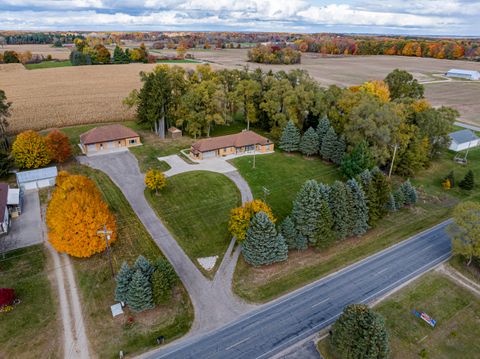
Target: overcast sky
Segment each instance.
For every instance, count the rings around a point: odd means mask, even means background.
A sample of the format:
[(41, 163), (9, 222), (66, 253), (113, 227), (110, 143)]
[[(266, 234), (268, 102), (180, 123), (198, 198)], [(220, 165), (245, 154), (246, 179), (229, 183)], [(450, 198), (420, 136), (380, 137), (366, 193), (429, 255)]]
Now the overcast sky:
[(119, 31), (142, 30), (174, 31), (179, 30), (212, 31), (222, 30), (231, 31), (333, 32), (451, 35), (480, 36), (480, 1), (468, 0), (359, 0), (342, 0), (335, 2), (326, 0), (131, 0), (0, 0), (0, 29), (45, 30), (115, 30)]

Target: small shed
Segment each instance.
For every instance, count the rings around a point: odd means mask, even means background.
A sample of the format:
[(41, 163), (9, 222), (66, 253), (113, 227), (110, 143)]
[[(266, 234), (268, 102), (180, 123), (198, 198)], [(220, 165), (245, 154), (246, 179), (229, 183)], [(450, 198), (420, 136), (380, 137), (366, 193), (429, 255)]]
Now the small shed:
[(8, 193), (7, 204), (8, 210), (12, 218), (16, 218), (17, 217), (21, 214), (22, 210), (22, 199), (19, 188), (8, 188)]
[(182, 131), (179, 129), (175, 127), (170, 127), (168, 130), (168, 137), (174, 139), (182, 137)]
[(454, 69), (450, 69), (446, 74), (447, 77), (457, 78), (461, 78), (471, 80), (480, 80), (480, 72), (478, 71), (472, 70)]
[(450, 133), (449, 136), (451, 139), (451, 143), (448, 149), (458, 152), (464, 150), (470, 149), (476, 147), (480, 145), (480, 139), (473, 131), (466, 129), (463, 130), (461, 130), (454, 132)]
[(23, 191), (35, 189), (43, 188), (55, 185), (56, 178), (58, 173), (55, 165), (51, 167), (43, 168), (33, 170), (18, 172), (16, 174), (17, 183), (19, 189)]

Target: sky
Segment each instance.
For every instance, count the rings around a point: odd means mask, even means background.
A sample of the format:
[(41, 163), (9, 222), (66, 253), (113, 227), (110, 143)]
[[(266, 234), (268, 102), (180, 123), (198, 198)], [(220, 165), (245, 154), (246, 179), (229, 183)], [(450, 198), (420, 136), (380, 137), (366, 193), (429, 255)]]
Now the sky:
[(0, 29), (7, 30), (118, 31), (252, 31), (293, 32), (309, 33), (318, 32), (433, 35), (480, 36), (480, 1), (468, 0), (387, 0), (380, 1), (366, 0), (342, 0), (335, 2), (326, 0), (133, 0), (0, 0)]

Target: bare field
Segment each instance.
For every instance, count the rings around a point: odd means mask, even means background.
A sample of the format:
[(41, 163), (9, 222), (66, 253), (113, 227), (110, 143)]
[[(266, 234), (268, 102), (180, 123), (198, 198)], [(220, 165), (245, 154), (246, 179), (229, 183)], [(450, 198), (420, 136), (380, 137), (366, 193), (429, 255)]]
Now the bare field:
[[(134, 113), (123, 105), (122, 101), (132, 89), (140, 87), (139, 71), (151, 71), (156, 64), (138, 64), (89, 66), (54, 68), (29, 71), (19, 64), (0, 65), (0, 88), (6, 92), (8, 100), (12, 102), (12, 113), (9, 130), (15, 132), (30, 129), (38, 130), (48, 128), (100, 122), (108, 122), (132, 119)], [(181, 64), (187, 68), (193, 66), (188, 64)]]
[(69, 59), (70, 53), (70, 48), (66, 47), (59, 48), (55, 48), (50, 45), (40, 45), (28, 44), (26, 45), (5, 45), (4, 47), (0, 47), (0, 54), (7, 50), (9, 51), (22, 52), (29, 51), (33, 54), (44, 55), (42, 56), (46, 57), (50, 55), (55, 59), (64, 60)]
[[(28, 71), (18, 64), (0, 65), (0, 88), (6, 91), (8, 99), (13, 102), (11, 130), (15, 132), (29, 128), (39, 129), (97, 122), (108, 122), (132, 119), (134, 113), (126, 109), (122, 104), (122, 100), (132, 89), (140, 86), (139, 71), (149, 71), (156, 65), (152, 64), (137, 64), (43, 69)], [(431, 74), (445, 73), (449, 69), (455, 67), (480, 71), (480, 63), (422, 58), (389, 56), (323, 57), (317, 54), (303, 54), (301, 65), (264, 65), (245, 62), (248, 49), (235, 50), (190, 50), (198, 60), (209, 62), (216, 68), (236, 68), (241, 69), (245, 66), (275, 71), (299, 68), (306, 70), (323, 85), (351, 86), (373, 79), (382, 79), (395, 68), (405, 69), (421, 81), (435, 80)], [(451, 81), (426, 84), (426, 96), (432, 104), (452, 106), (460, 111), (462, 121), (480, 124), (480, 82), (469, 82)], [(52, 48), (48, 45), (15, 45), (14, 50), (50, 53), (57, 52), (68, 57), (69, 49), (65, 48), (58, 49)], [(154, 50), (156, 54), (173, 54), (172, 50)], [(189, 68), (195, 68), (196, 64), (176, 64)], [(13, 49), (11, 45), (7, 47), (1, 50)]]

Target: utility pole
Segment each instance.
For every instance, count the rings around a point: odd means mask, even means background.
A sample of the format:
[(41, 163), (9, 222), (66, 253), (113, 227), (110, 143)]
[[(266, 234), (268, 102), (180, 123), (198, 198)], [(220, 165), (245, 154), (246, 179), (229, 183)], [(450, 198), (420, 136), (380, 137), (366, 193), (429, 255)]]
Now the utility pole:
[(251, 168), (255, 169), (256, 167), (256, 146), (257, 146), (255, 143), (254, 147), (253, 162), (253, 167)]
[(394, 161), (395, 160), (396, 152), (398, 148), (398, 144), (395, 144), (394, 147), (394, 151), (391, 164), (390, 167), (389, 174), (389, 178), (390, 178), (392, 173)]
[(267, 195), (271, 194), (270, 193), (270, 192), (266, 187), (262, 187), (263, 193), (263, 200), (266, 204), (266, 199)]
[(111, 257), (110, 249), (109, 245), (110, 235), (114, 232), (107, 230), (106, 225), (105, 223), (103, 227), (103, 230), (97, 231), (97, 234), (105, 236), (106, 245), (106, 249), (108, 256), (111, 270), (112, 276), (112, 278), (115, 278), (115, 274), (114, 272), (113, 265)]

